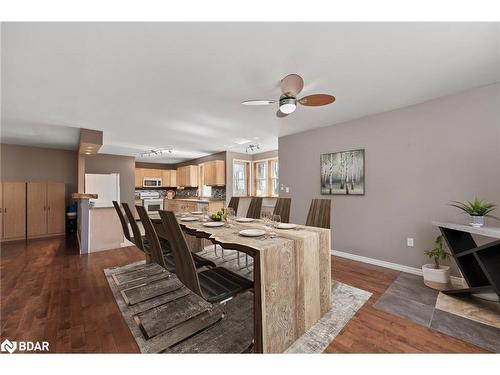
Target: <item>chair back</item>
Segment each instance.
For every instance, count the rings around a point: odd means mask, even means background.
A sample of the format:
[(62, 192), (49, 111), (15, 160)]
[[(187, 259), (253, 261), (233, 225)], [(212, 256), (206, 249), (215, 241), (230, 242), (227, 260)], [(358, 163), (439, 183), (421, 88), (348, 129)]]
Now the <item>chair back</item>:
[(171, 244), (171, 249), (174, 259), (176, 270), (176, 275), (178, 278), (184, 285), (195, 293), (203, 297), (198, 276), (193, 258), (190, 251), (183, 233), (176, 219), (174, 212), (161, 210), (159, 212), (164, 230), (167, 235), (169, 243)]
[(238, 197), (231, 197), (230, 201), (228, 205), (228, 208), (233, 208), (235, 216), (237, 214), (239, 203), (240, 198)]
[(127, 221), (124, 216), (122, 211), (117, 201), (112, 201), (113, 204), (118, 215), (122, 228), (123, 233), (125, 237), (128, 241), (132, 241)]
[(291, 198), (278, 198), (275, 206), (273, 212), (274, 215), (280, 215), (282, 224), (283, 223), (289, 223), (290, 216)]
[(249, 218), (260, 219), (263, 199), (262, 197), (253, 197), (251, 200), (247, 213), (246, 217)]
[(133, 237), (131, 240), (139, 249), (145, 252), (144, 245), (142, 240), (142, 236), (139, 228), (133, 214), (132, 213), (128, 204), (126, 203), (122, 203), (122, 206), (132, 229)]
[(145, 235), (149, 243), (149, 247), (151, 259), (151, 261), (155, 262), (161, 266), (166, 269), (167, 267), (164, 259), (163, 254), (158, 236), (156, 232), (144, 206), (140, 205), (136, 205), (136, 208), (142, 223), (145, 231)]
[(330, 229), (330, 222), (331, 200), (329, 199), (313, 199), (311, 203), (309, 211), (306, 222), (306, 226), (320, 227), (323, 228)]

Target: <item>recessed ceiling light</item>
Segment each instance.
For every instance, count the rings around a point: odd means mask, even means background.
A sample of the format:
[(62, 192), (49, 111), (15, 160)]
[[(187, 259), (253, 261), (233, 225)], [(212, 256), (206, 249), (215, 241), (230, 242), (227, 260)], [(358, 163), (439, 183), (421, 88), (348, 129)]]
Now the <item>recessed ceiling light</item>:
[(242, 145), (248, 143), (249, 143), (252, 141), (248, 139), (239, 138), (241, 139), (236, 139), (234, 142), (237, 144)]

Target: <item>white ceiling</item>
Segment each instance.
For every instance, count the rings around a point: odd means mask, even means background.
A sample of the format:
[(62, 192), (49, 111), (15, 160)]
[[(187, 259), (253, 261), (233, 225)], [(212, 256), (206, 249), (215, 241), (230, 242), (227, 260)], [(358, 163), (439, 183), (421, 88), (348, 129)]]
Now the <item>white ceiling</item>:
[[(236, 139), (244, 138), (260, 144), (263, 151), (277, 148), (277, 137), (402, 107), (500, 81), (499, 24), (490, 23), (197, 23), (3, 23), (2, 31), (2, 142), (28, 144), (72, 149), (77, 144), (78, 133), (71, 127), (104, 130), (104, 144), (100, 152), (133, 155), (148, 149), (174, 147), (174, 152), (169, 157), (147, 161), (176, 162), (224, 150), (241, 151), (246, 148), (233, 143)], [(240, 105), (241, 100), (259, 98), (279, 98), (279, 80), (288, 73), (299, 73), (305, 80), (303, 94), (328, 93), (336, 96), (336, 103), (323, 107), (300, 107), (291, 117), (276, 119), (276, 106), (248, 107)]]

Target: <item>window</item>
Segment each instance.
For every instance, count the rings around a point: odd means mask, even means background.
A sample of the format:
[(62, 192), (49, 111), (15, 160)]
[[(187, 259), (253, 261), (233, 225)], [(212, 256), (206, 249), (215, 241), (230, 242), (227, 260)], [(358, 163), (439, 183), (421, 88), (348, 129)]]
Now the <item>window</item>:
[(249, 196), (248, 182), (249, 162), (243, 161), (233, 160), (233, 196)]
[(270, 197), (274, 197), (279, 196), (279, 168), (278, 159), (267, 159), (263, 160), (257, 161), (253, 163), (254, 171), (254, 191), (256, 196)]
[(255, 162), (255, 196), (267, 196), (268, 194), (268, 165), (267, 161), (260, 162)]

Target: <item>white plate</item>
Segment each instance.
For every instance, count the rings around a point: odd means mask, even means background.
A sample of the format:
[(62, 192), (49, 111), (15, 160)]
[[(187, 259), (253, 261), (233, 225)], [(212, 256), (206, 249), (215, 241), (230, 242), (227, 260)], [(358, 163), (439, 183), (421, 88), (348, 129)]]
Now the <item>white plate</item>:
[(256, 229), (244, 229), (246, 230), (241, 230), (239, 233), (239, 235), (246, 237), (258, 237), (264, 235), (265, 235), (266, 232), (264, 230)]
[(179, 220), (184, 221), (190, 222), (192, 221), (196, 221), (199, 219), (196, 217), (184, 217)]
[(201, 211), (192, 211), (191, 214), (194, 215), (200, 215), (204, 213)]
[(279, 229), (293, 229), (297, 227), (297, 225), (296, 224), (286, 223), (281, 223), (276, 227)]
[(203, 226), (208, 227), (219, 227), (224, 226), (224, 223), (219, 221), (220, 222), (215, 222), (215, 221), (213, 222), (207, 222), (203, 224)]
[(255, 220), (252, 218), (246, 218), (243, 217), (239, 218), (234, 219), (238, 222), (252, 222)]

